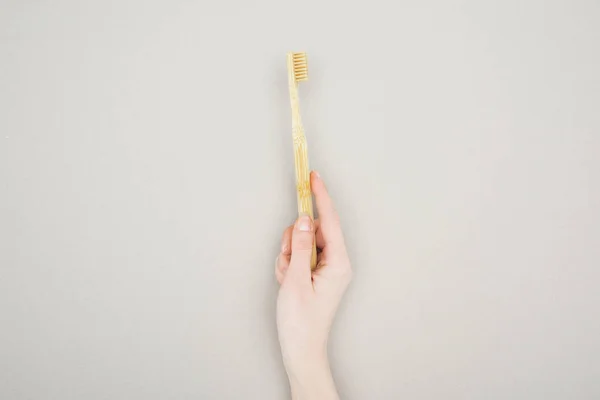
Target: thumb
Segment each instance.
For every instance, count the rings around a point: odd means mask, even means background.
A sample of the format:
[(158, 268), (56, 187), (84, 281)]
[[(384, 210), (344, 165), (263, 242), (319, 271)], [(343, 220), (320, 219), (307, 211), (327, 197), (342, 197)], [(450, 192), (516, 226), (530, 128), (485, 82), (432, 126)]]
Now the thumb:
[(311, 271), (310, 264), (312, 253), (314, 237), (314, 224), (311, 218), (307, 215), (303, 215), (299, 217), (294, 226), (291, 243), (292, 253), (290, 263), (287, 274), (291, 281), (302, 284), (311, 283)]

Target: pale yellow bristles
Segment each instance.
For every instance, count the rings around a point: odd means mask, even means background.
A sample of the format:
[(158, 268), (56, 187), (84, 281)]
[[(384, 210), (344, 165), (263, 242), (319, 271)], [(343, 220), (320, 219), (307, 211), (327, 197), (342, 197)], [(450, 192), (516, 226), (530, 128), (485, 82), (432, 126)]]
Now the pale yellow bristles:
[(296, 82), (299, 82), (308, 80), (308, 69), (306, 53), (304, 52), (297, 53), (293, 53), (293, 61), (294, 75)]

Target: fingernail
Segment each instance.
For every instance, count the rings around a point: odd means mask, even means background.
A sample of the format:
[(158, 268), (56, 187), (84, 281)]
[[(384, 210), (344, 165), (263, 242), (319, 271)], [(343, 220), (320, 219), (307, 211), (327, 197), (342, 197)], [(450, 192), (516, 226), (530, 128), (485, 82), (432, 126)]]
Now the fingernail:
[(285, 253), (287, 249), (288, 248), (287, 243), (282, 243), (281, 248), (281, 253)]
[(312, 230), (312, 223), (311, 218), (307, 215), (302, 215), (298, 220), (296, 225), (298, 230), (308, 232)]
[(318, 179), (321, 179), (321, 176), (319, 172), (317, 171), (313, 171), (313, 172)]

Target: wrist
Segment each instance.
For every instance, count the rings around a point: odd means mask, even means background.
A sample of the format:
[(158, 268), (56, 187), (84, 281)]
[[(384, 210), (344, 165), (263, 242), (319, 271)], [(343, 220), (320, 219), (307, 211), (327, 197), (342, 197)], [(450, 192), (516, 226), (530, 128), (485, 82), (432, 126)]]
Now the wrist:
[(302, 339), (287, 340), (281, 341), (282, 345), (281, 347), (284, 364), (288, 374), (292, 373), (301, 375), (306, 371), (314, 369), (321, 369), (325, 366), (329, 366), (328, 359), (328, 352), (327, 337), (323, 338), (322, 335), (314, 335), (310, 340)]
[(329, 370), (329, 363), (326, 350), (318, 352), (291, 357), (284, 357), (285, 368), (291, 381), (292, 378), (299, 379), (304, 379), (304, 377), (314, 374), (314, 371), (318, 371)]
[(303, 360), (298, 360), (294, 363), (286, 364), (286, 369), (288, 376), (293, 400), (335, 400), (339, 399), (336, 390), (329, 364), (326, 352), (306, 358)]

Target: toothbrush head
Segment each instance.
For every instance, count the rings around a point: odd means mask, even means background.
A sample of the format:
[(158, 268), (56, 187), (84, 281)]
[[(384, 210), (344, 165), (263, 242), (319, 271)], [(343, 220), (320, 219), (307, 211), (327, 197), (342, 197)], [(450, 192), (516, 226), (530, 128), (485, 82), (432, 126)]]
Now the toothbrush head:
[(293, 67), (294, 79), (296, 83), (308, 80), (308, 72), (307, 57), (305, 52), (296, 52), (292, 54), (292, 59)]

